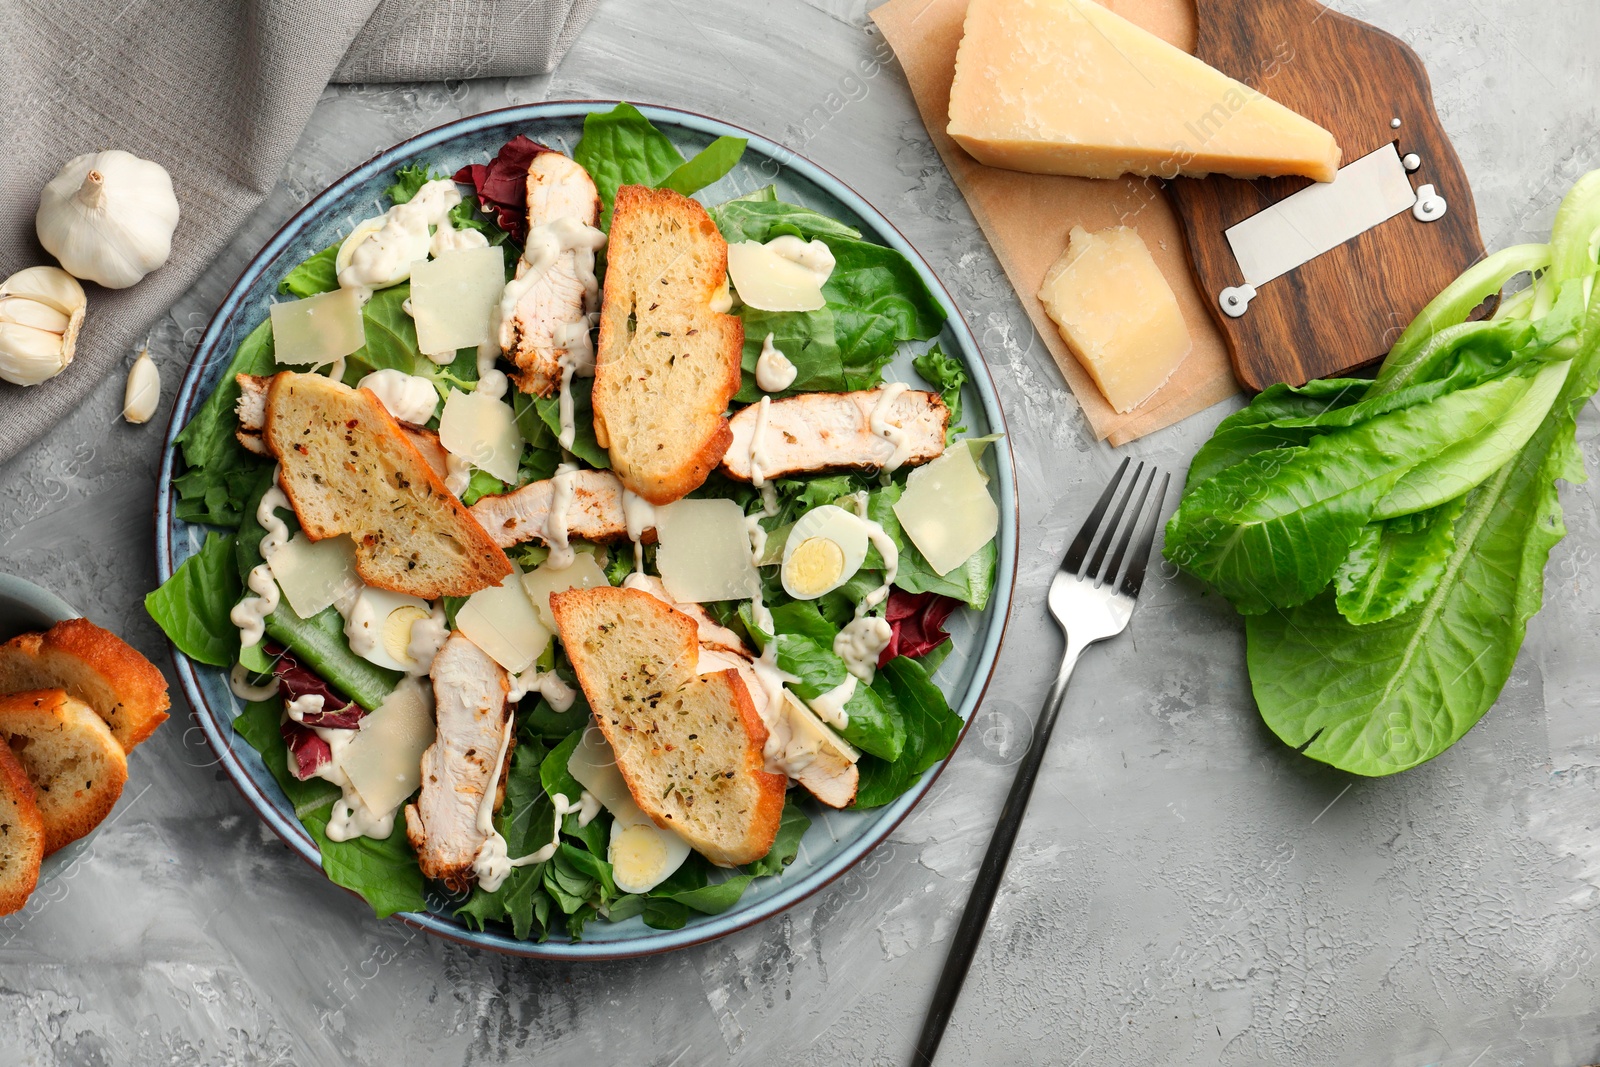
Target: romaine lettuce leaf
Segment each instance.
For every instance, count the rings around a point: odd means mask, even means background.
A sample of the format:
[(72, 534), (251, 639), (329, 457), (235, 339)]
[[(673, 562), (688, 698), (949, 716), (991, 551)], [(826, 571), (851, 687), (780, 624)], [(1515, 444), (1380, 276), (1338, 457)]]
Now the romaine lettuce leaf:
[(1362, 625), (1384, 621), (1406, 612), (1434, 590), (1454, 546), (1454, 526), (1466, 501), (1464, 497), (1423, 512), (1368, 524), (1332, 580), (1339, 612), (1352, 623)]

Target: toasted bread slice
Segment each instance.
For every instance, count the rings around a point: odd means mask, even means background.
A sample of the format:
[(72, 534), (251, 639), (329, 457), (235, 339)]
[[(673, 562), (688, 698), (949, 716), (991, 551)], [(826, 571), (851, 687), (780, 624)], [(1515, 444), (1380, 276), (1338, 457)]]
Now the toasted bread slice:
[[(271, 455), (262, 437), (266, 414), (266, 400), (273, 376), (238, 374), (235, 379), (240, 388), (240, 396), (234, 409), (238, 422), (235, 437), (244, 448), (258, 455), (267, 456)], [(441, 480), (447, 475), (447, 456), (435, 431), (401, 421), (400, 428)]]
[(89, 706), (56, 688), (0, 696), (0, 734), (26, 771), (36, 791), (36, 800), (44, 823), (46, 855), (88, 833), (108, 815), (121, 795), (127, 776), (126, 754), (102, 719)]
[(697, 675), (698, 629), (694, 620), (642, 591), (599, 587), (551, 594), (551, 603), (565, 648), (600, 727), (616, 753), (618, 767), (637, 804), (657, 825), (674, 831), (714, 864), (733, 866), (754, 861), (770, 852), (782, 813), (787, 779), (764, 770), (763, 748), (768, 733), (737, 670)]
[(727, 245), (700, 204), (672, 191), (624, 185), (617, 193), (610, 232), (593, 393), (594, 426), (598, 443), (609, 449), (612, 469), (629, 489), (654, 504), (670, 503), (701, 485), (723, 456), (732, 438), (724, 412), (740, 387), (743, 328), (740, 318), (712, 311), (710, 303), (726, 282)]
[(512, 572), (511, 562), (453, 494), (373, 393), (315, 374), (281, 372), (273, 378), (268, 393), (263, 439), (281, 466), (280, 482), (303, 529), (313, 541), (348, 533), (356, 544), (356, 569), (366, 584), (427, 599), (467, 595), (494, 584)]
[(45, 833), (43, 818), (37, 805), (35, 791), (21, 763), (6, 745), (0, 745), (0, 915), (9, 915), (23, 907), (36, 885), (44, 853)]
[(169, 699), (166, 680), (153, 664), (115, 635), (83, 618), (62, 621), (43, 633), (23, 634), (0, 646), (0, 694), (58, 687), (89, 706), (103, 719), (125, 752), (130, 751), (168, 718)]

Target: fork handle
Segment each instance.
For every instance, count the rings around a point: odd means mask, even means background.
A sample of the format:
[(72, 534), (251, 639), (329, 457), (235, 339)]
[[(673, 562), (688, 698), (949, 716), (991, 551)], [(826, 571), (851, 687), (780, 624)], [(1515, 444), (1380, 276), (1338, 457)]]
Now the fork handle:
[(926, 1067), (932, 1063), (980, 941), (1010, 857), (1072, 673), (1083, 647), (1069, 636), (1062, 665), (1041, 710), (1028, 748), (1016, 773), (956, 931), (914, 1051), (912, 1062), (917, 1067)]

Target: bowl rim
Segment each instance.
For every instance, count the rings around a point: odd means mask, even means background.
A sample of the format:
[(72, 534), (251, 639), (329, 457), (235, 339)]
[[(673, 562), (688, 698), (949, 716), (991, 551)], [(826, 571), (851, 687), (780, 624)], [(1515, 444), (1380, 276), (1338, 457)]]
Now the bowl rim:
[[(804, 156), (760, 134), (716, 118), (676, 107), (632, 102), (647, 118), (713, 136), (739, 136), (781, 169), (790, 168), (874, 226), (883, 242), (904, 254), (940, 300), (992, 430), (1006, 435), (994, 454), (1001, 501), (996, 580), (975, 662), (974, 678), (960, 700), (961, 732), (949, 756), (932, 766), (908, 791), (878, 810), (878, 819), (836, 856), (752, 907), (701, 917), (683, 928), (612, 941), (521, 941), (492, 928), (475, 932), (455, 917), (423, 912), (394, 913), (403, 923), (459, 943), (529, 958), (596, 961), (653, 955), (708, 942), (760, 923), (793, 907), (835, 881), (884, 841), (928, 792), (960, 746), (991, 683), (1007, 628), (1016, 577), (1020, 509), (1010, 435), (991, 371), (972, 332), (948, 288), (892, 222), (844, 182)], [(154, 512), (158, 577), (163, 584), (174, 573), (172, 480), (178, 436), (199, 402), (199, 380), (213, 359), (231, 359), (233, 352), (220, 350), (221, 338), (250, 288), (307, 223), (352, 188), (456, 137), (520, 121), (575, 118), (618, 105), (617, 99), (570, 99), (509, 106), (464, 116), (400, 141), (343, 174), (295, 212), (249, 260), (211, 317), (183, 374), (168, 421)], [(174, 646), (173, 659), (180, 683), (207, 740), (236, 789), (292, 851), (321, 871), (320, 855), (314, 840), (296, 818), (283, 814), (244, 769), (219, 719), (200, 688), (194, 662)]]

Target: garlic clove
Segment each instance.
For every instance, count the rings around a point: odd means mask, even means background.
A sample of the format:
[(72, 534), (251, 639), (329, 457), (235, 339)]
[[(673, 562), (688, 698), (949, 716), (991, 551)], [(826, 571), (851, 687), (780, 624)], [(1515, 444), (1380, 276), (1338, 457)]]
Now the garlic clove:
[(125, 401), (123, 416), (128, 423), (141, 424), (149, 421), (159, 406), (161, 386), (159, 370), (151, 359), (147, 348), (142, 351), (129, 370), (125, 390)]
[(86, 294), (77, 279), (61, 268), (53, 266), (35, 266), (17, 272), (0, 284), (0, 297), (9, 296), (25, 297), (40, 302), (68, 316), (75, 310), (83, 308), (86, 303)]
[(62, 335), (28, 326), (7, 322), (0, 322), (0, 379), (22, 386), (37, 385), (61, 372), (71, 360), (71, 353), (65, 350)]
[(69, 326), (69, 317), (55, 308), (29, 297), (6, 296), (0, 298), (0, 322), (10, 322), (63, 335)]

